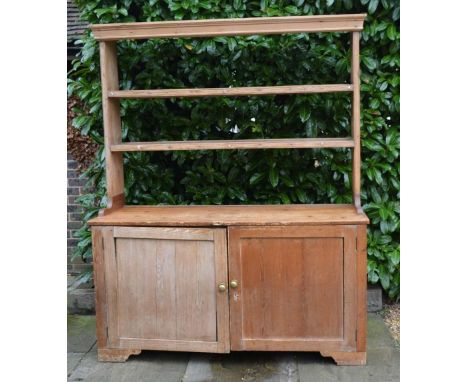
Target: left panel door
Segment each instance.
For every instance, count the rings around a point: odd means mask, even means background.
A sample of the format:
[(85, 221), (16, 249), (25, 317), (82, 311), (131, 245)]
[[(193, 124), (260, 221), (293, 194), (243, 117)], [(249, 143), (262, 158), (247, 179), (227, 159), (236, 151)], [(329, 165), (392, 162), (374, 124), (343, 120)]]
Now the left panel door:
[[(98, 345), (110, 349), (138, 349), (213, 352), (229, 352), (229, 313), (227, 288), (220, 292), (219, 284), (227, 284), (226, 229), (137, 227), (95, 227), (93, 234), (102, 237), (102, 251), (94, 249), (97, 266), (96, 270)], [(99, 245), (99, 240), (94, 239), (94, 246)], [(102, 259), (98, 259), (99, 252), (102, 252)]]

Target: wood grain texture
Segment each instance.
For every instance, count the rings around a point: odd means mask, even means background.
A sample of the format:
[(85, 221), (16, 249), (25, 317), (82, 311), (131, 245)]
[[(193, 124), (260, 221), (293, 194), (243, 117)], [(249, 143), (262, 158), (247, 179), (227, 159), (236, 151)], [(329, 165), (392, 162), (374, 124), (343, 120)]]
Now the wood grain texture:
[(104, 248), (102, 229), (110, 229), (106, 228), (93, 227), (91, 230), (92, 234), (93, 267), (93, 274), (95, 290), (95, 300), (96, 322), (96, 332), (97, 344), (98, 350), (107, 347), (107, 313), (106, 309), (107, 305), (105, 281)]
[(156, 264), (157, 258), (154, 249), (154, 241), (146, 239), (137, 240), (131, 239), (123, 239), (117, 238), (116, 243), (117, 275), (117, 300), (118, 334), (119, 340), (122, 338), (153, 338), (159, 334), (156, 331), (156, 323), (158, 318), (156, 304)]
[(214, 205), (206, 206), (193, 205), (183, 206), (126, 206), (105, 216), (100, 216), (88, 221), (88, 225), (135, 226), (164, 226), (168, 227), (183, 226), (193, 227), (247, 225), (257, 226), (261, 225), (272, 226), (292, 225), (349, 224), (368, 224), (369, 220), (365, 214), (358, 214), (354, 205), (304, 205), (230, 205), (218, 206)]
[[(110, 302), (108, 306), (109, 348), (127, 349), (174, 350), (222, 352), (229, 351), (225, 334), (229, 326), (229, 317), (225, 314), (217, 314), (228, 309), (228, 293), (218, 295), (216, 282), (218, 278), (227, 281), (226, 237), (224, 229), (217, 230), (178, 228), (161, 228), (101, 227), (105, 231), (109, 241), (105, 241), (106, 266), (106, 289)], [(177, 233), (183, 238), (178, 240)]]
[[(171, 240), (158, 240), (155, 244), (155, 250), (158, 255), (156, 265), (156, 275), (155, 282), (156, 296), (155, 301), (157, 313), (157, 317), (155, 317), (156, 325), (156, 332), (158, 336), (170, 340), (177, 340), (177, 325), (174, 319), (176, 303), (177, 295), (175, 286), (177, 281), (176, 276), (176, 251), (175, 242)], [(168, 238), (173, 239), (173, 237)]]
[(123, 193), (114, 196), (109, 199), (106, 208), (99, 210), (99, 216), (103, 216), (109, 214), (109, 213), (118, 209), (122, 207), (125, 203), (125, 196)]
[(103, 239), (105, 274), (105, 285), (107, 301), (107, 347), (110, 348), (119, 348), (118, 327), (119, 329), (118, 314), (118, 306), (117, 291), (118, 287), (117, 280), (118, 273), (117, 272), (117, 265), (115, 253), (115, 243), (113, 235), (113, 227), (102, 227), (101, 231)]
[(356, 350), (357, 328), (357, 273), (357, 261), (356, 263), (357, 255), (356, 245), (357, 241), (357, 226), (350, 226), (348, 232), (343, 235), (344, 255), (344, 260), (343, 264), (344, 270), (344, 277), (343, 288), (345, 292), (344, 295), (344, 329), (345, 333), (343, 350)]
[(348, 14), (344, 15), (325, 15), (307, 16), (242, 18), (203, 20), (192, 20), (176, 21), (129, 23), (101, 24), (90, 25), (94, 36), (99, 41), (107, 41), (127, 39), (142, 39), (160, 37), (203, 37), (216, 36), (282, 34), (287, 33), (339, 32), (356, 31), (362, 30), (366, 14)]
[(290, 85), (268, 86), (246, 87), (216, 88), (193, 88), (171, 89), (135, 90), (115, 90), (108, 92), (108, 97), (113, 98), (162, 98), (185, 97), (202, 97), (225, 96), (251, 96), (274, 95), (297, 94), (327, 93), (332, 92), (349, 92), (353, 90), (353, 84), (317, 84), (313, 85)]
[(103, 362), (124, 362), (128, 359), (130, 355), (137, 355), (141, 353), (141, 349), (98, 349), (98, 361)]
[(332, 357), (337, 364), (341, 366), (357, 366), (366, 364), (366, 352), (351, 352), (329, 351), (320, 351), (321, 355), (325, 357)]
[(240, 245), (242, 281), (239, 291), (242, 295), (242, 339), (293, 338), (343, 338), (343, 251), (342, 240), (338, 238), (317, 239), (299, 238), (256, 238), (254, 239), (243, 239)]
[(301, 338), (286, 339), (282, 337), (280, 338), (258, 339), (244, 339), (242, 342), (242, 348), (236, 348), (231, 345), (231, 350), (254, 351), (258, 351), (258, 350), (271, 352), (284, 351), (315, 352), (325, 349), (329, 351), (341, 351), (343, 348), (343, 343), (342, 339), (336, 339), (328, 338), (324, 339), (308, 338)]
[(367, 338), (367, 225), (361, 225), (357, 227), (357, 254), (356, 263), (357, 291), (357, 351), (362, 352), (366, 352)]
[(117, 57), (116, 46), (115, 42), (100, 42), (100, 58), (102, 93), (103, 121), (104, 127), (104, 146), (106, 161), (106, 171), (107, 193), (109, 202), (108, 209), (114, 209), (124, 204), (124, 196), (123, 158), (121, 153), (111, 151), (112, 145), (121, 143), (121, 130), (120, 107), (119, 101), (115, 99), (110, 99), (107, 95), (110, 90), (118, 90), (119, 86)]
[(356, 303), (354, 289), (348, 285), (354, 278), (348, 272), (354, 272), (353, 266), (356, 253), (348, 250), (355, 245), (355, 228), (351, 226), (298, 227), (275, 227), (261, 228), (229, 227), (229, 278), (239, 280), (239, 287), (230, 293), (231, 329), (231, 349), (236, 350), (284, 350), (309, 351), (322, 349), (347, 350), (355, 349), (355, 333), (356, 323), (353, 308)]
[[(217, 352), (222, 353), (230, 353), (230, 334), (229, 323), (230, 319), (229, 312), (229, 295), (227, 291), (223, 293), (218, 291), (216, 299), (217, 319), (217, 339), (218, 341)], [(226, 283), (228, 282), (228, 257), (226, 254), (228, 253), (227, 244), (227, 233), (226, 229), (213, 229), (215, 249), (214, 251), (215, 257), (215, 278), (216, 276), (215, 284)]]
[(351, 124), (353, 141), (355, 143), (352, 155), (352, 186), (354, 203), (359, 213), (362, 212), (360, 191), (361, 175), (360, 176), (361, 164), (360, 137), (360, 123), (361, 125), (360, 116), (360, 77), (359, 48), (360, 32), (352, 32), (351, 36), (352, 40), (351, 47), (352, 47), (351, 78), (351, 82), (354, 86), (353, 90), (352, 105), (352, 119)]
[(177, 228), (155, 227), (114, 227), (114, 237), (119, 238), (131, 238), (171, 240), (187, 240), (191, 241), (195, 240), (208, 241), (213, 241), (214, 237), (214, 233), (212, 229), (206, 228)]
[(219, 348), (219, 343), (217, 342), (204, 341), (186, 340), (172, 340), (158, 339), (140, 338), (136, 339), (130, 338), (121, 338), (121, 346), (126, 349), (130, 349), (133, 347), (140, 347), (145, 350), (172, 351), (192, 352), (215, 353), (220, 353)]
[(194, 141), (165, 141), (143, 142), (128, 142), (112, 145), (110, 150), (113, 152), (150, 151), (173, 151), (196, 150), (245, 149), (300, 148), (338, 148), (353, 147), (355, 142), (350, 138), (287, 138), (283, 139), (256, 139), (234, 140), (216, 140)]
[(176, 286), (177, 290), (176, 307), (177, 315), (175, 316), (177, 327), (177, 339), (185, 340), (216, 341), (216, 289), (215, 276), (214, 253), (213, 243), (207, 242), (183, 241), (177, 241), (176, 246)]

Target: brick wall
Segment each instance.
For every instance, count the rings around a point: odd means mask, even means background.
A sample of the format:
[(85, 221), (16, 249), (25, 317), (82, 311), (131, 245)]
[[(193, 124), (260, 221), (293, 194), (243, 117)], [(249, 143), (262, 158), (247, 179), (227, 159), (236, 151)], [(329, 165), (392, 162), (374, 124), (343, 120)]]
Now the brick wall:
[[(78, 170), (78, 164), (68, 152), (67, 154), (67, 247), (67, 266), (68, 284), (71, 285), (79, 273), (83, 270), (92, 266), (90, 264), (86, 264), (80, 259), (71, 260), (72, 253), (76, 246), (78, 241), (74, 236), (75, 232), (82, 226), (82, 208), (76, 202), (76, 198), (82, 194), (83, 189), (86, 179), (79, 179), (80, 174)], [(83, 284), (77, 289), (68, 291), (68, 312), (82, 314), (93, 313), (94, 309), (94, 291), (91, 284)]]
[(79, 178), (78, 164), (68, 152), (67, 157), (67, 237), (67, 241), (68, 273), (75, 275), (81, 272), (82, 268), (90, 265), (86, 265), (81, 260), (72, 262), (71, 259), (72, 253), (78, 241), (74, 236), (75, 232), (82, 226), (82, 209), (76, 202), (76, 198), (81, 195), (85, 180)]

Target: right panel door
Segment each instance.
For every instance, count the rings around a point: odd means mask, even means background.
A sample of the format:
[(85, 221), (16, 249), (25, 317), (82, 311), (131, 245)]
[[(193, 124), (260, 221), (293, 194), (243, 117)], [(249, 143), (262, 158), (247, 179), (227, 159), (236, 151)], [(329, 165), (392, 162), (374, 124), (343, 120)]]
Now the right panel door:
[(229, 257), (231, 350), (268, 350), (313, 351), (325, 350), (348, 351), (356, 348), (356, 226), (335, 225), (329, 226), (245, 227), (230, 227), (228, 233)]

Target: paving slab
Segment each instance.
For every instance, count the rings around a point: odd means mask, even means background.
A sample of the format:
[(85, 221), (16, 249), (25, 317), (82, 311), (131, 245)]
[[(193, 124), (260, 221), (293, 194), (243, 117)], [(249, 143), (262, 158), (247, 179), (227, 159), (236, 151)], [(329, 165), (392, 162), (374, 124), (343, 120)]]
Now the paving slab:
[(400, 367), (399, 352), (395, 342), (391, 336), (381, 317), (376, 314), (368, 314), (368, 333), (367, 362), (367, 366), (341, 366), (337, 367), (331, 358), (324, 358), (317, 354), (301, 353), (298, 360), (299, 377), (301, 382), (398, 382), (400, 379), (399, 371)]
[(69, 376), (78, 365), (81, 360), (84, 356), (85, 353), (70, 353), (70, 351), (67, 355), (67, 375)]
[(196, 354), (191, 356), (186, 369), (182, 382), (197, 382), (214, 381), (214, 376), (212, 370), (211, 362), (212, 356), (207, 354)]
[(96, 325), (95, 316), (91, 316), (69, 315), (67, 318), (67, 351), (70, 353), (87, 353), (92, 347), (96, 340)]
[(180, 382), (184, 375), (189, 357), (189, 353), (165, 352), (143, 352), (137, 356), (132, 356), (124, 363), (112, 363), (98, 362), (96, 346), (94, 346), (92, 350), (86, 354), (79, 364), (68, 378), (68, 382), (105, 382), (109, 381), (116, 382), (126, 382), (130, 381), (141, 382)]
[(258, 352), (233, 352), (229, 354), (216, 354), (210, 355), (192, 356), (188, 364), (183, 380), (183, 382), (215, 382), (219, 381), (226, 382), (251, 382), (255, 381), (276, 382), (298, 382), (297, 364), (294, 353)]
[(366, 366), (336, 366), (332, 359), (321, 357), (319, 353), (277, 352), (233, 352), (229, 354), (214, 354), (171, 352), (143, 352), (137, 356), (131, 356), (126, 363), (98, 363), (95, 341), (95, 320), (93, 316), (73, 316), (69, 318), (68, 358), (69, 382), (121, 381), (202, 382), (327, 382), (399, 382), (399, 350), (380, 316), (376, 314), (369, 314), (368, 327), (368, 344), (367, 355), (368, 361)]

